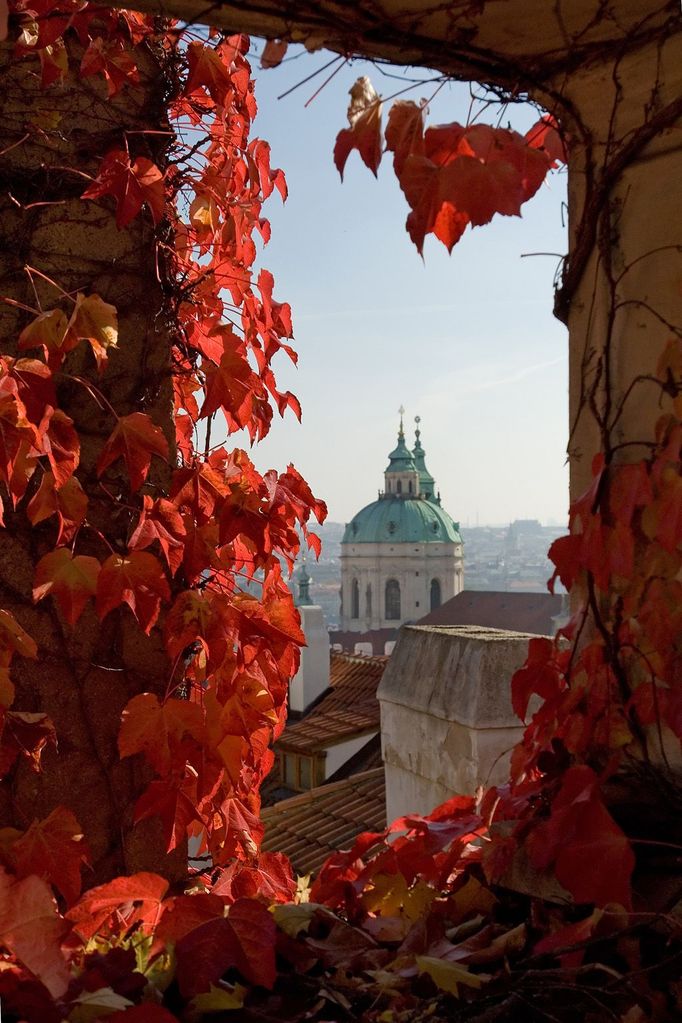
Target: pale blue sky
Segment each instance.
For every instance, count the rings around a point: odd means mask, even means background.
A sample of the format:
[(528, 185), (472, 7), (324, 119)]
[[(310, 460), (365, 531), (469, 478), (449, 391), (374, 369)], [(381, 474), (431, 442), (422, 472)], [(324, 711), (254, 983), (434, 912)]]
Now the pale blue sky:
[[(450, 256), (439, 242), (427, 238), (423, 263), (404, 229), (407, 207), (386, 155), (377, 182), (353, 152), (342, 184), (332, 162), (335, 134), (346, 125), (347, 91), (359, 75), (369, 74), (378, 92), (387, 97), (402, 86), (363, 61), (344, 67), (306, 109), (304, 105), (325, 74), (278, 101), (276, 97), (331, 58), (322, 52), (289, 61), (277, 69), (257, 73), (257, 134), (271, 142), (274, 165), (285, 169), (291, 194), (284, 207), (276, 197), (265, 205), (274, 232), (261, 261), (276, 277), (275, 299), (291, 302), (299, 367), (296, 371), (281, 357), (278, 380), (297, 394), (303, 406), (302, 426), (291, 415), (274, 421), (270, 436), (253, 452), (258, 468), (283, 468), (291, 459), (329, 506), (330, 520), (345, 521), (377, 495), (389, 450), (394, 447), (399, 405), (404, 403), (410, 440), (414, 415), (420, 415), (428, 466), (440, 487), (445, 508), (464, 524), (500, 523), (523, 517), (564, 521), (567, 508), (566, 440), (567, 436), (567, 334), (552, 314), (552, 281), (559, 259), (543, 256), (521, 259), (522, 253), (566, 251), (566, 233), (562, 221), (566, 177), (556, 172), (525, 207), (522, 219), (498, 217), (488, 226), (467, 231)], [(431, 106), (430, 124), (466, 119), (470, 101), (468, 85), (445, 85)], [(533, 109), (514, 107), (502, 121), (524, 132), (538, 117)], [(404, 96), (418, 100), (434, 91), (431, 85)], [(500, 109), (492, 107), (488, 117), (499, 118)]]

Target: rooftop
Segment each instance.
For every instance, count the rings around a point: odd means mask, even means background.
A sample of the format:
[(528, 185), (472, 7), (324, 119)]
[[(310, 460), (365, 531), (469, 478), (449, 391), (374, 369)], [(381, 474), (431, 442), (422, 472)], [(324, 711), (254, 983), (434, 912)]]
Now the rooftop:
[(320, 699), (304, 717), (288, 725), (276, 743), (276, 749), (311, 754), (361, 734), (378, 731), (380, 722), (378, 702), (376, 692), (388, 658), (384, 656), (356, 655), (332, 652), (330, 658), (330, 687)]
[(367, 831), (382, 831), (386, 826), (385, 791), (385, 772), (382, 766), (334, 783), (329, 783), (262, 810), (262, 820), (266, 830), (261, 848), (265, 851), (281, 851), (289, 857), (296, 872), (302, 875), (316, 872), (331, 853), (351, 846), (357, 835)]
[(548, 636), (555, 632), (553, 618), (562, 613), (562, 596), (558, 594), (532, 592), (508, 592), (464, 590), (419, 620), (416, 625), (461, 626), (473, 625)]

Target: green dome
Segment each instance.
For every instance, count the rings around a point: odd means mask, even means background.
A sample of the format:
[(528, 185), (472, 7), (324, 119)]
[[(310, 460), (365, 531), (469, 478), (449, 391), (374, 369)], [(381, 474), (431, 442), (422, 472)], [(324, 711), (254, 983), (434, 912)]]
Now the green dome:
[(385, 496), (359, 511), (345, 528), (342, 544), (367, 543), (422, 543), (437, 542), (462, 543), (459, 527), (440, 506), (426, 499)]

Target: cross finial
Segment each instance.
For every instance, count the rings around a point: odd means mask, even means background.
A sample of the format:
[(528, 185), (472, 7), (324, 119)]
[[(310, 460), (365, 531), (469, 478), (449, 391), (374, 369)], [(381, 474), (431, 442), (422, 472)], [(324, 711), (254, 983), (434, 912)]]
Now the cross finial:
[(403, 416), (405, 412), (403, 405), (401, 404), (398, 411), (399, 411), (400, 417), (399, 437), (404, 436), (403, 423)]

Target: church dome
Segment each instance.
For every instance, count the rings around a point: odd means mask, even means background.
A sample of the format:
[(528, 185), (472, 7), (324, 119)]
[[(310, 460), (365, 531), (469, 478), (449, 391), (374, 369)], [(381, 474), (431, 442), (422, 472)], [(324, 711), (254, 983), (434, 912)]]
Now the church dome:
[(459, 531), (459, 526), (440, 505), (424, 498), (409, 498), (386, 495), (359, 511), (345, 528), (342, 544), (371, 543), (423, 543), (440, 542), (461, 544), (462, 540)]
[(415, 416), (415, 444), (412, 450), (406, 445), (401, 406), (397, 446), (391, 451), (384, 475), (384, 489), (379, 491), (378, 499), (362, 508), (346, 526), (341, 543), (341, 629), (359, 635), (369, 630), (397, 629), (402, 624), (422, 618), (425, 608), (433, 610), (462, 590), (464, 575), (463, 544), (458, 525), (443, 508), (433, 477), (427, 469), (419, 428), (420, 418)]

